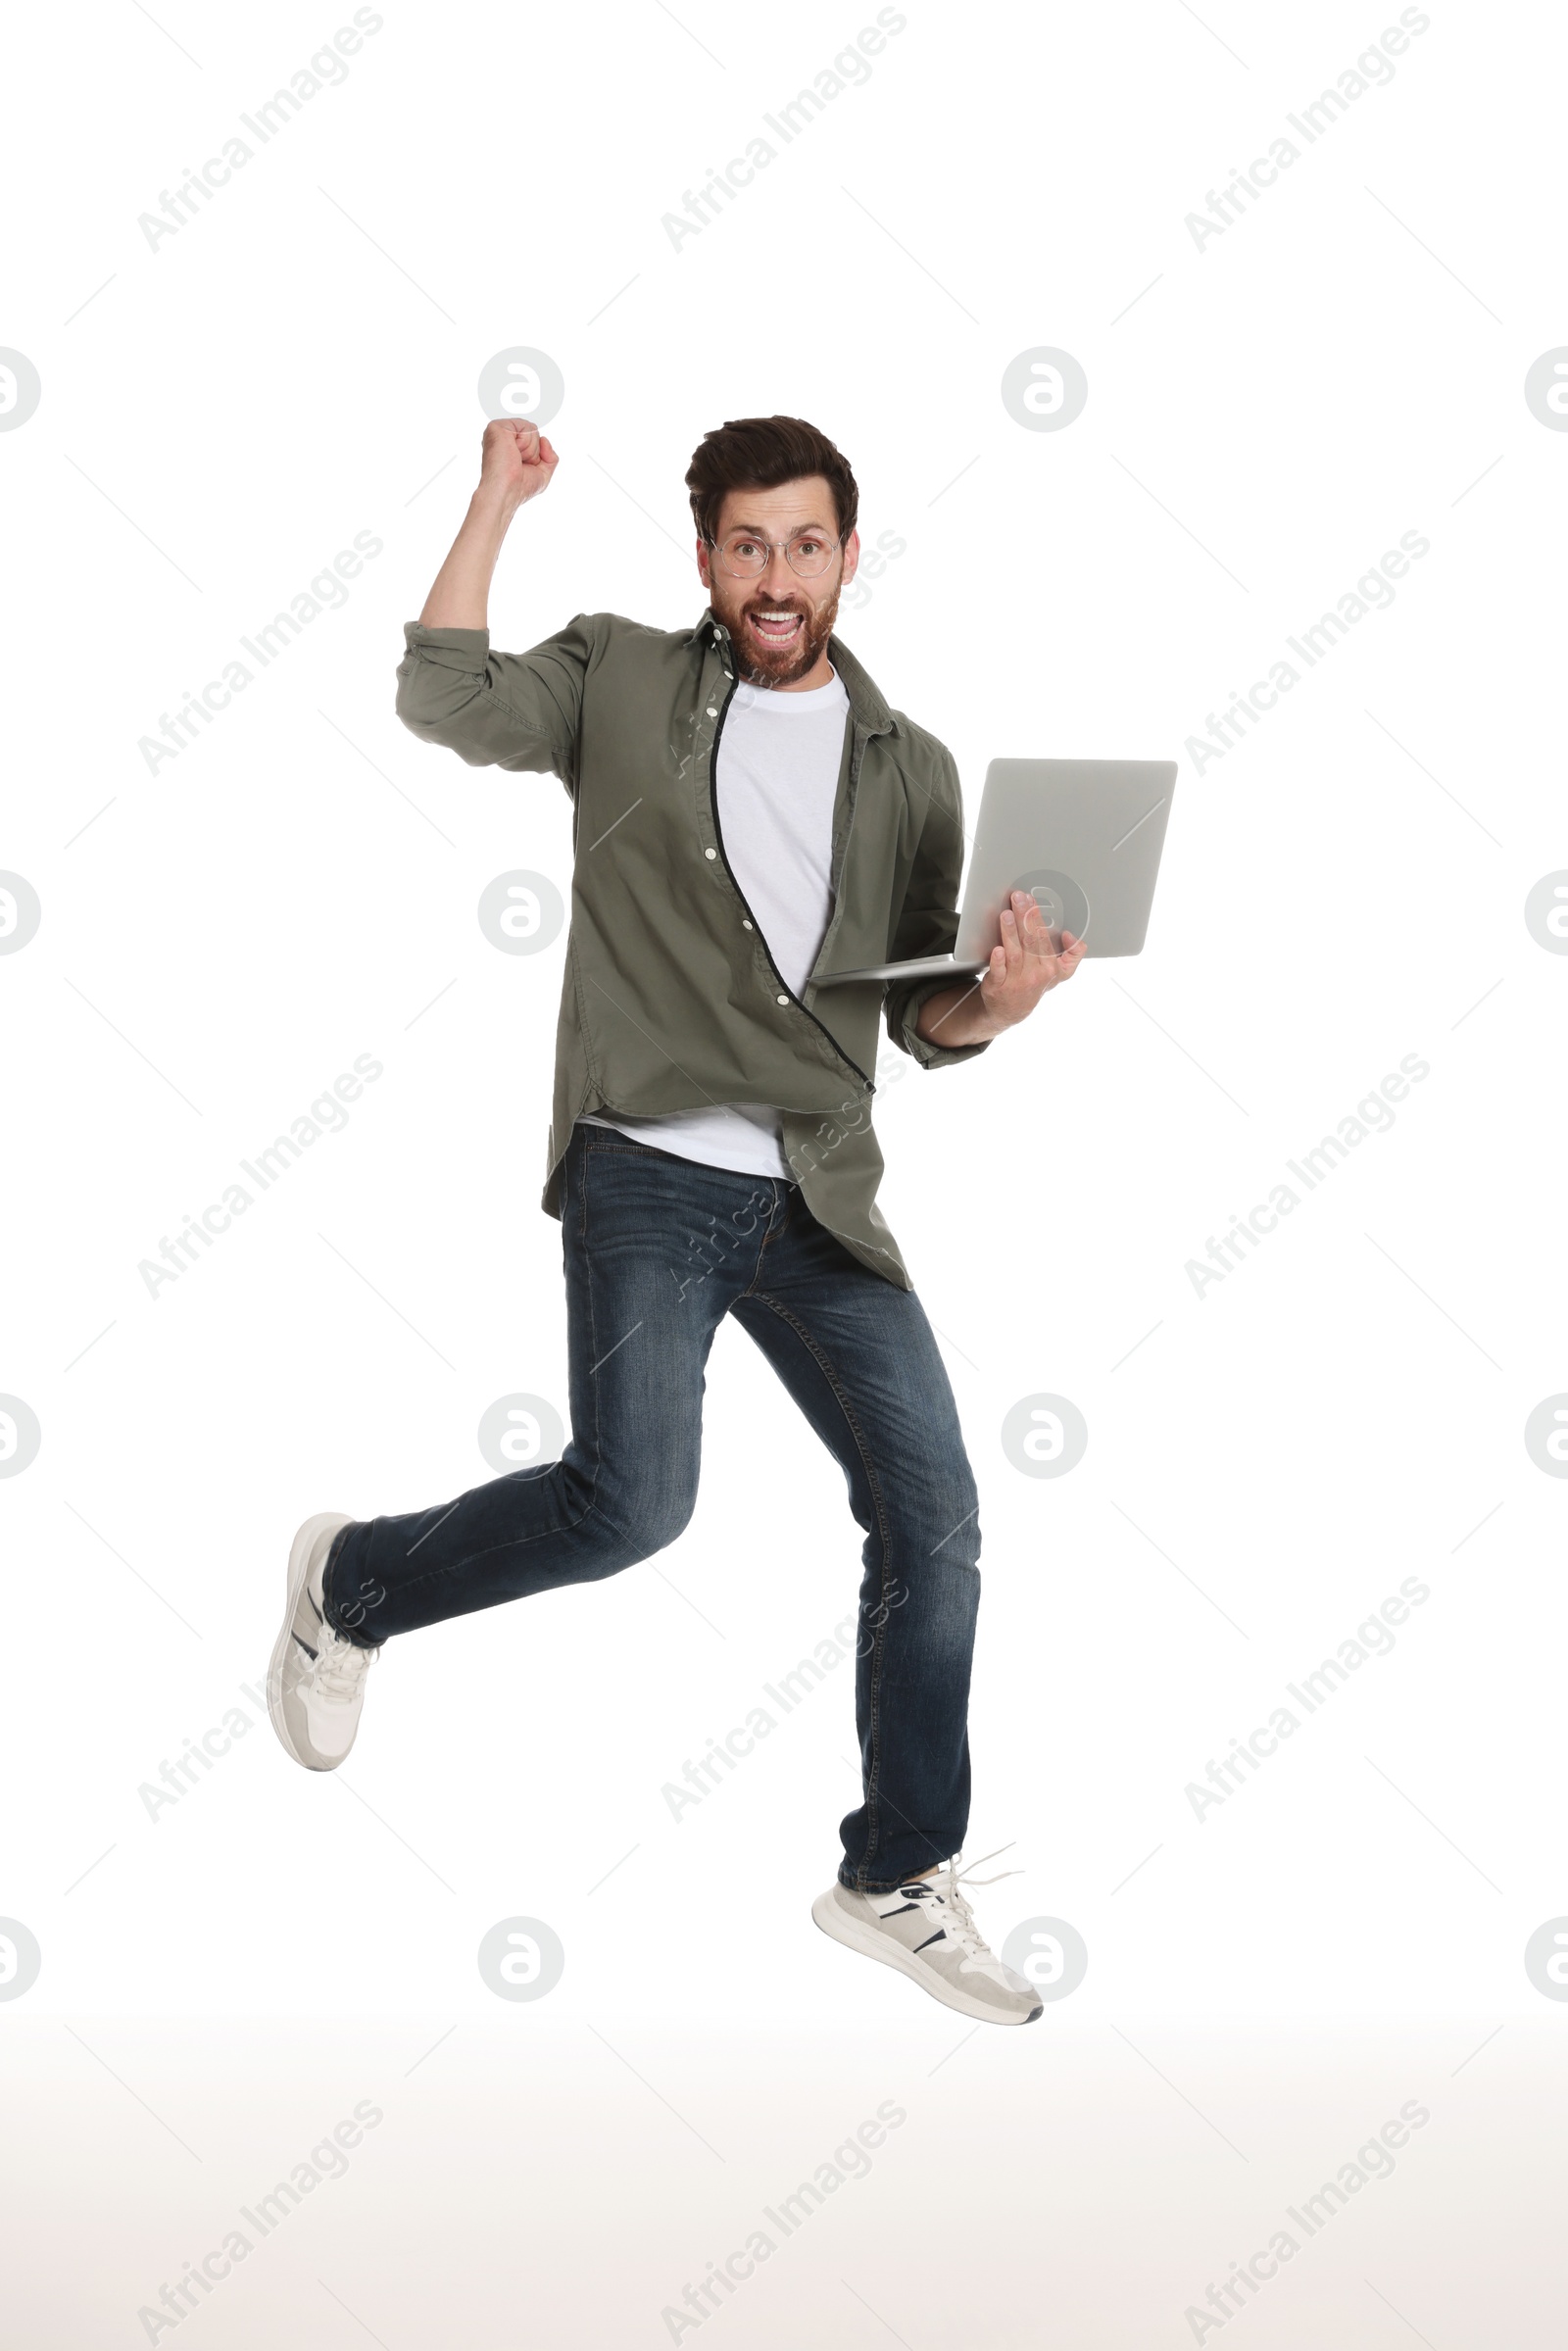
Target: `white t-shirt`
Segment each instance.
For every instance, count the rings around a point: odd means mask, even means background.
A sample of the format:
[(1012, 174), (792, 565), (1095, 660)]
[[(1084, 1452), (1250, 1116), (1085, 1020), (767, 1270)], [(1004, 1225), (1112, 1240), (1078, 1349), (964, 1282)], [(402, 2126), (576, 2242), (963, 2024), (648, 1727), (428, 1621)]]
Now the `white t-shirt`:
[[(725, 857), (785, 985), (799, 997), (817, 959), (832, 910), (831, 851), (833, 818), (849, 706), (848, 694), (837, 674), (822, 688), (793, 692), (736, 684), (717, 747), (716, 799)], [(794, 1181), (783, 1151), (781, 1114), (770, 1107), (731, 1104), (644, 1118), (592, 1118), (669, 1152), (734, 1171)]]

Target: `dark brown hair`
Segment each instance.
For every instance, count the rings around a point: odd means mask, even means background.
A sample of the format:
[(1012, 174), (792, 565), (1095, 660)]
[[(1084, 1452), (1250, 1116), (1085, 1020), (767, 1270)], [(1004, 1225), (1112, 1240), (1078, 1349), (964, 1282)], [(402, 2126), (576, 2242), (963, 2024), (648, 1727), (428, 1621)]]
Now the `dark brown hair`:
[(704, 540), (713, 540), (725, 494), (734, 489), (769, 489), (811, 475), (825, 476), (834, 498), (840, 540), (847, 540), (857, 524), (858, 499), (858, 486), (849, 464), (828, 437), (805, 419), (782, 416), (732, 420), (706, 433), (684, 476), (698, 532)]

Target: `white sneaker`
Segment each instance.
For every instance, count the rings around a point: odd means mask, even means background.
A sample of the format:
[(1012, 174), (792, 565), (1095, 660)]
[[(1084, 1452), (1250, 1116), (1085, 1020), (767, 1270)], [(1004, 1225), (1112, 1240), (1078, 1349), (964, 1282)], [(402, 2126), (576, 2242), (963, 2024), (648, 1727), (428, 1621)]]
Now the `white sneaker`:
[(1004, 2026), (1021, 2026), (1041, 2016), (1043, 2004), (1036, 1988), (1004, 1962), (985, 1944), (960, 1886), (959, 1856), (953, 1856), (941, 1869), (889, 1891), (860, 1894), (836, 1882), (812, 1905), (812, 1918), (823, 1931), (852, 1949), (898, 1969), (944, 2004), (973, 2018)]
[(344, 1513), (322, 1513), (306, 1520), (295, 1536), (288, 1564), (286, 1606), (282, 1627), (270, 1660), (267, 1685), (270, 1715), (280, 1741), (293, 1760), (314, 1771), (337, 1768), (353, 1746), (363, 1703), (366, 1674), (377, 1650), (352, 1643), (324, 1621), (322, 1585), (324, 1563), (334, 1536), (352, 1520)]

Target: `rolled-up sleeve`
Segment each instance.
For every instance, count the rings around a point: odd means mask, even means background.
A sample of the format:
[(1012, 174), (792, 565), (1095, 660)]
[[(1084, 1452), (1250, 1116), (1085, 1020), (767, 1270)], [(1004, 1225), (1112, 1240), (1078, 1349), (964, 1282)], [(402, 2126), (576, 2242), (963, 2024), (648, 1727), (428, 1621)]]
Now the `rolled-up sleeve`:
[[(937, 789), (932, 792), (894, 942), (892, 960), (904, 960), (952, 954), (958, 927), (957, 904), (964, 850), (960, 790), (955, 763), (947, 755)], [(955, 1048), (932, 1043), (918, 1033), (916, 1022), (927, 1000), (955, 985), (949, 978), (930, 978), (890, 986), (884, 1007), (889, 1039), (928, 1069), (967, 1060), (986, 1050), (984, 1042)]]
[(487, 629), (430, 628), (415, 621), (405, 624), (406, 653), (397, 669), (397, 715), (417, 736), (455, 751), (466, 763), (556, 774), (573, 795), (576, 789), (584, 684), (598, 642), (594, 618), (580, 614), (563, 630), (522, 655), (492, 652)]

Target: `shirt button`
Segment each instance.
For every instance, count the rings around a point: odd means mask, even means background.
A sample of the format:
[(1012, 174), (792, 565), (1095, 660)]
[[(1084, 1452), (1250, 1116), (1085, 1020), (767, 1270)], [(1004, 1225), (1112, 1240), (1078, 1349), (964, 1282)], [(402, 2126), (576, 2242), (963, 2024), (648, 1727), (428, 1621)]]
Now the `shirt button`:
[(705, 857), (710, 860), (716, 858), (716, 849), (710, 847), (705, 850)]
[(706, 713), (710, 719), (717, 715), (716, 706), (708, 706)]
[(781, 1005), (787, 1005), (790, 1001), (789, 997), (784, 994), (780, 994), (775, 1001)]
[(743, 927), (749, 931), (753, 931), (754, 927), (751, 921), (743, 918)]

